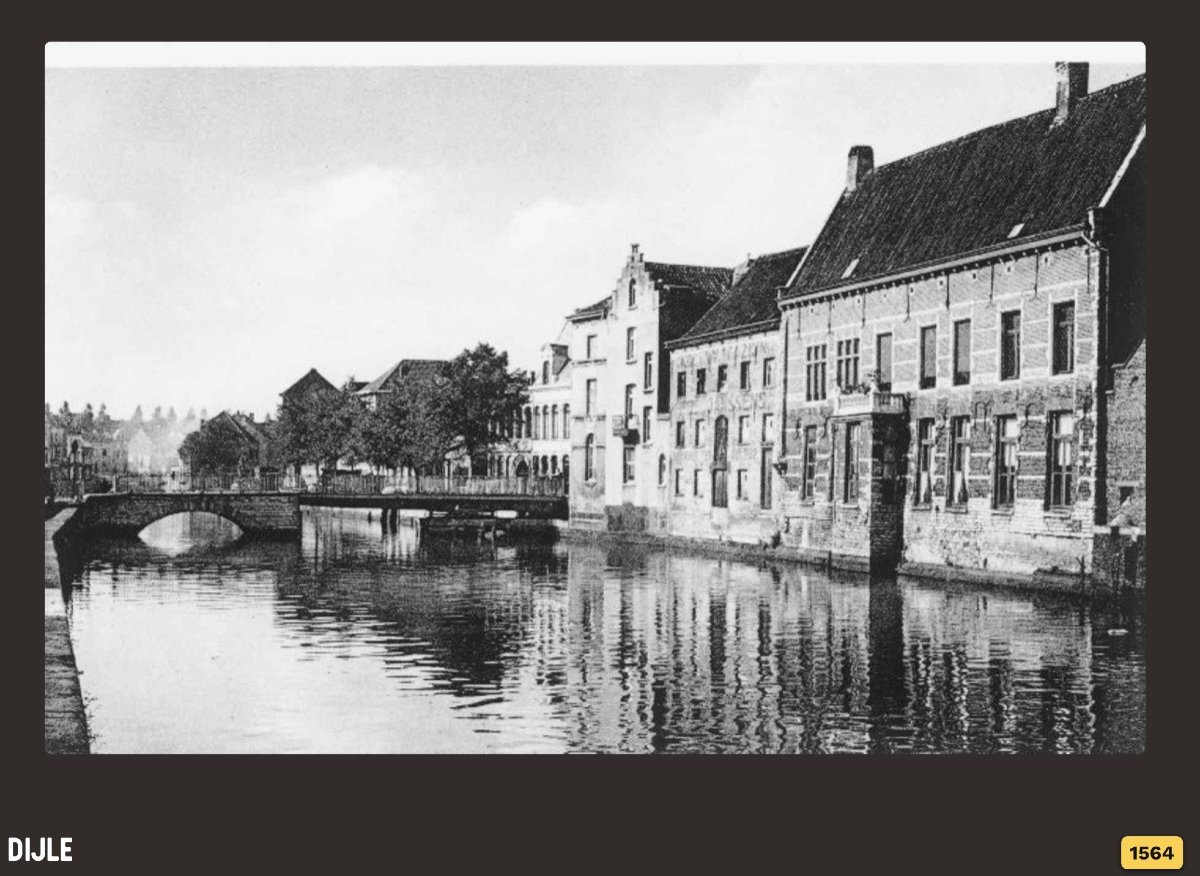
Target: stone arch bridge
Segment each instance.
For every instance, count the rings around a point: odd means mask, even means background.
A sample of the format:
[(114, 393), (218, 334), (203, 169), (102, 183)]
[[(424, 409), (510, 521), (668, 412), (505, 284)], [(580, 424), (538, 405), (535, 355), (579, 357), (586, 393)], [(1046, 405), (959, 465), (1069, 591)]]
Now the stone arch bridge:
[(161, 492), (157, 493), (119, 493), (90, 495), (76, 510), (74, 528), (80, 532), (135, 535), (155, 521), (178, 513), (207, 512), (215, 514), (233, 522), (246, 534), (291, 534), (300, 532), (301, 520), (299, 497), (296, 493), (266, 492)]

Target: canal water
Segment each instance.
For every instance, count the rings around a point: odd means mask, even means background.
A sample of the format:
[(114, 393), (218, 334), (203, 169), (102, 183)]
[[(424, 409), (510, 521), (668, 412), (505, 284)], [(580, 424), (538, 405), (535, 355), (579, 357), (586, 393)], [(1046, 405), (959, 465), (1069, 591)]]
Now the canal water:
[(652, 548), (576, 543), (499, 545), (419, 540), (407, 525), (389, 533), (360, 511), (305, 510), (302, 537), (291, 542), (238, 540), (236, 527), (206, 514), (162, 520), (132, 540), (92, 542), (67, 575), (67, 608), (95, 752), (253, 753), (320, 752), (740, 752), (749, 753), (944, 752), (1137, 752), (1144, 747), (1145, 675), (1143, 620), (1138, 604), (823, 572), (794, 565), (764, 565)]

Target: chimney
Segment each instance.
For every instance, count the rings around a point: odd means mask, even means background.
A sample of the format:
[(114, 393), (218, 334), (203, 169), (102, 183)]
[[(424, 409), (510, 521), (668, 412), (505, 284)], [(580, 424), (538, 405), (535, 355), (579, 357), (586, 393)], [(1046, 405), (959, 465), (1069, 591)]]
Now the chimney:
[(633, 243), (631, 247), (632, 252), (631, 259), (634, 263), (642, 260), (642, 257), (639, 251), (639, 244)]
[(865, 145), (852, 146), (849, 152), (847, 172), (846, 191), (853, 192), (867, 175), (873, 170), (874, 164), (873, 151), (872, 147)]
[(1055, 124), (1059, 124), (1066, 119), (1079, 99), (1088, 93), (1088, 64), (1084, 62), (1059, 62), (1055, 63), (1057, 82)]
[(747, 272), (753, 260), (751, 255), (748, 253), (745, 261), (734, 267), (732, 277), (732, 284), (736, 285)]

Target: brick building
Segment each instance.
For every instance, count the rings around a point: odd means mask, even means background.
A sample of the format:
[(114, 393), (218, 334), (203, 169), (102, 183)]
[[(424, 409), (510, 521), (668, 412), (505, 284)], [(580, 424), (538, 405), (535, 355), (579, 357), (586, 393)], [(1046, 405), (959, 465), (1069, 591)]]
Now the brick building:
[(666, 447), (659, 448), (658, 479), (667, 488), (671, 534), (749, 542), (769, 541), (778, 528), (774, 510), (780, 486), (774, 465), (781, 400), (780, 314), (776, 300), (778, 292), (793, 275), (806, 249), (799, 248), (751, 259), (734, 270), (734, 286), (683, 336), (667, 344), (670, 356), (671, 400)]
[[(648, 262), (635, 244), (608, 299), (570, 315), (575, 342), (593, 346), (585, 367), (572, 369), (571, 485), (571, 520), (574, 525), (613, 530), (666, 532), (666, 486), (659, 474), (669, 419), (669, 369), (663, 367), (667, 343), (683, 335), (731, 287), (731, 269)], [(596, 323), (604, 327), (593, 332), (586, 326)]]
[(869, 146), (850, 150), (846, 188), (780, 301), (786, 368), (781, 443), (787, 478), (779, 515), (785, 543), (817, 555), (865, 565), (956, 566), (1005, 573), (1094, 573), (1098, 544), (1102, 563), (1125, 547), (1112, 547), (1110, 521), (1124, 500), (1127, 511), (1144, 502), (1145, 369), (1142, 200), (1145, 122), (1145, 75), (1088, 94), (1086, 64), (1059, 64), (1055, 107), (974, 133), (876, 168)]

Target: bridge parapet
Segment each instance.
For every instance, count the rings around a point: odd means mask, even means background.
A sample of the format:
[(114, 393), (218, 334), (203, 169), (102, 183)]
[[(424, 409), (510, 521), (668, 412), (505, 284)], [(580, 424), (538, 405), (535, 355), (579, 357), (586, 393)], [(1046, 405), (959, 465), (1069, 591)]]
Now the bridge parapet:
[(283, 534), (300, 532), (301, 516), (298, 493), (261, 492), (255, 493), (164, 492), (159, 493), (114, 493), (89, 495), (76, 512), (76, 529), (82, 532), (101, 532), (117, 534), (135, 534), (157, 520), (179, 513), (206, 512), (216, 514), (233, 522), (246, 534)]

